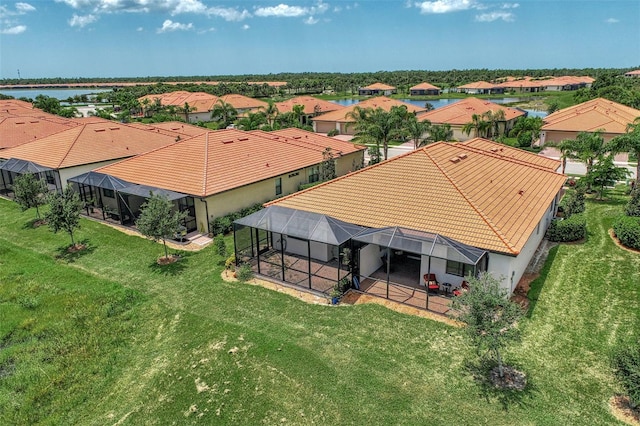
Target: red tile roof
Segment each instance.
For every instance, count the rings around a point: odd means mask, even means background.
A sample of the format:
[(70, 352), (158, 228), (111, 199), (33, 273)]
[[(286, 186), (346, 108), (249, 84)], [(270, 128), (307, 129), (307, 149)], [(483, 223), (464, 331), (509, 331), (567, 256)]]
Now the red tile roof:
[(303, 105), (305, 114), (324, 113), (341, 109), (345, 107), (333, 102), (326, 101), (309, 96), (299, 96), (282, 102), (278, 102), (275, 104), (278, 109), (279, 113), (285, 113), (293, 111), (293, 105)]
[(481, 115), (489, 111), (503, 110), (507, 121), (526, 115), (524, 111), (507, 107), (485, 100), (471, 97), (419, 115), (418, 118), (421, 121), (428, 120), (435, 124), (441, 124), (445, 123), (453, 125), (463, 125), (472, 121), (473, 114)]
[(473, 246), (492, 251), (516, 255), (521, 251), (564, 183), (566, 177), (548, 169), (458, 143), (439, 142), (272, 202), (268, 204), (327, 214), (341, 220), (369, 227), (399, 226), (443, 235)]
[(410, 88), (410, 90), (440, 90), (440, 88), (429, 83), (425, 82), (418, 84)]
[(0, 117), (0, 149), (6, 149), (20, 145), (80, 125), (77, 121), (66, 119), (59, 120), (57, 119), (31, 117), (27, 116), (12, 116), (8, 117)]
[(534, 153), (482, 138), (474, 138), (461, 143), (472, 148), (492, 153), (501, 157), (512, 159), (548, 169), (555, 172), (561, 165), (561, 161), (535, 154)]
[(365, 150), (366, 147), (354, 144), (350, 142), (337, 139), (313, 132), (311, 132), (296, 128), (288, 128), (271, 132), (256, 131), (251, 133), (259, 134), (265, 137), (273, 138), (277, 140), (282, 140), (285, 138), (292, 142), (294, 141), (310, 148), (322, 152), (329, 146), (337, 155), (344, 155), (359, 151)]
[(98, 122), (83, 124), (15, 147), (0, 151), (0, 157), (5, 158), (17, 158), (34, 162), (51, 168), (58, 169), (112, 160), (126, 158), (152, 150), (175, 142), (174, 136), (145, 131), (119, 123), (107, 122)]
[(384, 90), (382, 91), (389, 90), (394, 90), (397, 88), (393, 86), (392, 86), (382, 83), (377, 82), (370, 85), (361, 88), (361, 89), (370, 90)]
[(202, 92), (175, 91), (162, 94), (154, 94), (146, 95), (138, 99), (142, 104), (146, 98), (152, 104), (159, 98), (161, 105), (166, 106), (172, 105), (178, 108), (183, 108), (186, 102), (192, 108), (191, 112), (198, 113), (211, 111), (219, 98), (217, 96)]
[[(199, 197), (205, 197), (319, 164), (323, 161), (322, 150), (316, 144), (303, 142), (288, 137), (266, 136), (261, 132), (245, 132), (234, 128), (208, 132), (142, 155), (100, 168), (99, 171), (134, 183), (143, 184), (188, 194)], [(331, 138), (327, 138), (335, 149), (346, 149), (342, 143)], [(358, 149), (352, 145), (354, 151)]]
[(476, 81), (478, 82), (474, 82), (463, 85), (458, 87), (458, 89), (492, 89), (501, 86), (498, 84), (491, 83), (484, 81)]
[(207, 132), (209, 129), (177, 121), (171, 121), (165, 122), (147, 124), (139, 123), (130, 123), (127, 125), (144, 130), (159, 133), (165, 132), (164, 134), (176, 136), (180, 136), (180, 139), (184, 139), (187, 137), (192, 137)]
[(635, 118), (640, 117), (640, 110), (635, 109), (603, 98), (598, 98), (554, 112), (543, 119), (544, 123), (541, 130), (571, 131), (576, 132), (585, 131), (590, 132), (601, 130), (606, 133), (613, 133), (622, 134), (626, 132), (627, 125), (634, 122)]
[(230, 104), (236, 109), (250, 109), (267, 108), (268, 104), (267, 102), (237, 94), (229, 94), (220, 97), (224, 102)]
[(420, 112), (425, 111), (425, 109), (412, 104), (405, 103), (397, 100), (382, 96), (371, 98), (350, 106), (312, 118), (312, 121), (350, 122), (354, 120), (346, 117), (350, 112), (354, 110), (356, 106), (363, 108), (370, 108), (374, 109), (381, 108), (388, 112), (394, 106), (406, 106), (409, 112), (417, 113)]

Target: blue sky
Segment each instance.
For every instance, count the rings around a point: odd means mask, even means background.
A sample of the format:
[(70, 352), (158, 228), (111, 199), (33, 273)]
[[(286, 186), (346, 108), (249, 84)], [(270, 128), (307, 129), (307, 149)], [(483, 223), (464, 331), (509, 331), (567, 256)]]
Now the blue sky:
[(508, 1), (458, 0), (415, 1), (358, 0), (314, 1), (283, 0), (279, 1), (138, 0), (28, 0), (17, 2), (0, 0), (0, 78), (25, 78), (48, 77), (121, 77), (262, 74), (284, 72), (361, 72), (385, 70), (439, 70), (485, 68), (494, 69), (614, 67), (634, 67), (640, 65), (640, 0), (563, 0), (549, 1), (527, 0)]

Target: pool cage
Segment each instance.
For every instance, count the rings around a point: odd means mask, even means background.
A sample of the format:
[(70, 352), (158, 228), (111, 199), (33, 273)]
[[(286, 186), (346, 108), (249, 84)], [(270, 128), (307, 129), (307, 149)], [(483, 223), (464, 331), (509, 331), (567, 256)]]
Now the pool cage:
[(338, 220), (326, 215), (277, 206), (271, 206), (234, 222), (234, 244), (236, 256), (236, 264), (249, 263), (255, 273), (283, 282), (328, 295), (337, 283), (346, 282), (350, 288), (353, 278), (354, 260), (352, 254), (351, 240), (353, 236), (363, 231), (365, 228)]

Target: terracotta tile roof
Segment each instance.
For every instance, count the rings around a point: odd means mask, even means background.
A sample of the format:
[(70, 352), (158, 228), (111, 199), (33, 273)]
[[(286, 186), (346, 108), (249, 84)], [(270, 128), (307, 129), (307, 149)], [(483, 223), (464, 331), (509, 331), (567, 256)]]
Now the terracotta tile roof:
[(0, 151), (0, 157), (5, 158), (17, 158), (34, 162), (54, 169), (58, 169), (112, 160), (125, 158), (140, 154), (175, 142), (175, 137), (146, 131), (122, 124), (111, 122), (99, 122), (83, 124), (9, 149)]
[(0, 100), (0, 117), (19, 116), (27, 116), (45, 118), (60, 118), (62, 117), (47, 113), (37, 108), (34, 108), (32, 104), (28, 102), (12, 99), (10, 100)]
[(529, 77), (524, 79), (515, 79), (506, 81), (498, 84), (497, 86), (505, 88), (538, 88), (543, 87), (542, 81), (538, 80), (531, 80)]
[(540, 167), (472, 148), (464, 144), (439, 142), (269, 203), (328, 215), (347, 222), (369, 227), (399, 226), (443, 235), (482, 249), (515, 255), (520, 252), (565, 181), (565, 176)]
[(293, 105), (303, 105), (305, 114), (324, 113), (341, 109), (345, 107), (333, 102), (326, 101), (309, 96), (300, 96), (281, 102), (274, 103), (278, 109), (279, 113), (285, 113), (293, 111)]
[(315, 146), (287, 138), (276, 139), (264, 136), (261, 132), (245, 132), (234, 128), (208, 132), (163, 148), (97, 169), (102, 173), (108, 174), (130, 182), (148, 185), (201, 197), (205, 197), (318, 164), (323, 160), (322, 151)]
[(640, 70), (632, 70), (634, 71), (630, 71), (626, 73), (625, 72), (625, 76), (640, 76)]
[(429, 83), (425, 82), (418, 84), (410, 88), (410, 90), (440, 90), (440, 88)]
[(154, 103), (156, 99), (160, 100), (161, 105), (166, 106), (172, 105), (179, 108), (183, 108), (186, 102), (192, 108), (191, 112), (198, 113), (211, 111), (219, 98), (217, 96), (202, 92), (175, 91), (162, 94), (154, 94), (146, 95), (138, 99), (141, 103), (146, 99), (148, 99), (150, 103)]
[(554, 112), (543, 119), (544, 123), (541, 130), (575, 131), (573, 132), (586, 131), (590, 132), (601, 130), (607, 133), (611, 133), (622, 134), (626, 132), (627, 125), (631, 123), (638, 117), (640, 117), (640, 110), (635, 109), (603, 98), (598, 98)]
[(501, 157), (512, 159), (540, 167), (546, 168), (552, 171), (557, 171), (561, 165), (561, 161), (535, 154), (531, 152), (482, 138), (474, 138), (461, 143), (467, 146), (476, 149), (492, 153)]
[(492, 89), (501, 86), (498, 84), (491, 83), (484, 81), (478, 81), (459, 86), (458, 85), (458, 89)]
[(204, 133), (209, 129), (177, 121), (171, 121), (165, 122), (147, 124), (139, 123), (130, 123), (127, 125), (144, 130), (159, 133), (163, 133), (169, 135), (178, 136), (182, 139), (195, 136)]
[(252, 98), (237, 94), (230, 94), (219, 97), (225, 102), (237, 109), (252, 109), (265, 108), (269, 105), (267, 102)]
[(425, 109), (412, 104), (405, 103), (397, 100), (382, 96), (371, 98), (350, 106), (312, 118), (312, 121), (348, 122), (352, 122), (352, 119), (345, 117), (358, 106), (361, 108), (370, 108), (374, 109), (381, 108), (388, 112), (394, 106), (406, 106), (409, 112), (417, 113), (425, 111)]
[(504, 110), (507, 121), (526, 115), (525, 112), (520, 110), (503, 106), (486, 100), (471, 97), (422, 114), (417, 117), (421, 121), (428, 120), (435, 124), (440, 124), (447, 123), (453, 125), (463, 125), (471, 121), (474, 114), (480, 115), (490, 111)]
[(537, 80), (543, 87), (558, 86), (572, 85), (587, 84), (592, 84), (595, 80), (594, 78), (587, 76), (560, 76), (558, 77), (554, 77), (549, 79), (545, 79)]
[(370, 90), (394, 90), (397, 88), (396, 87), (377, 82), (370, 85), (361, 88), (361, 89)]
[(296, 128), (289, 128), (271, 132), (255, 131), (255, 133), (278, 140), (285, 138), (293, 142), (297, 142), (303, 146), (307, 146), (311, 149), (315, 149), (322, 153), (329, 146), (337, 155), (344, 155), (359, 151), (365, 150), (366, 147), (354, 144), (350, 142), (341, 140)]
[(13, 147), (42, 138), (79, 125), (81, 124), (76, 121), (68, 119), (57, 119), (41, 118), (25, 116), (11, 116), (9, 117), (0, 117), (0, 149), (5, 149)]

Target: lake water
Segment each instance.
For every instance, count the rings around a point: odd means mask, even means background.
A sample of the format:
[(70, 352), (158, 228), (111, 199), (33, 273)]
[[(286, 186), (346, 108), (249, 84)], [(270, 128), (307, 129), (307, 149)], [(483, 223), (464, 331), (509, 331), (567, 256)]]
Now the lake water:
[[(463, 99), (455, 98), (442, 98), (444, 99), (427, 100), (429, 101), (410, 99), (399, 99), (400, 101), (421, 107), (424, 107), (427, 102), (437, 109), (457, 102)], [(524, 102), (528, 100), (527, 98), (504, 97), (506, 98), (489, 99), (489, 101), (499, 104), (519, 102)], [(356, 99), (341, 99), (332, 101), (333, 102), (345, 106), (350, 106), (359, 103), (360, 101)], [(530, 109), (523, 109), (530, 116), (543, 118), (548, 114), (544, 111), (534, 110)]]
[(4, 95), (11, 96), (17, 99), (24, 97), (27, 98), (34, 99), (39, 95), (43, 95), (55, 98), (62, 101), (74, 96), (89, 95), (97, 93), (111, 91), (108, 89), (87, 88), (83, 89), (0, 89), (0, 93)]

